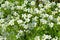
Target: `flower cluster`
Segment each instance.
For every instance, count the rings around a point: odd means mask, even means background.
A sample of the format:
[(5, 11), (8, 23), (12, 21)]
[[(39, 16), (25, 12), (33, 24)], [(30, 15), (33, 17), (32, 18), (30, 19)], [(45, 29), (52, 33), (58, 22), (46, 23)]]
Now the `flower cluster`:
[(42, 0), (42, 2), (39, 2), (38, 7), (36, 4), (36, 0), (28, 1), (30, 0), (23, 0), (21, 1), (17, 0), (19, 1), (15, 0), (17, 1), (10, 0), (12, 1), (8, 0), (7, 1), (1, 0), (0, 3), (0, 36), (1, 34), (0, 40), (60, 40), (60, 3), (51, 2), (48, 0), (44, 0), (46, 1)]

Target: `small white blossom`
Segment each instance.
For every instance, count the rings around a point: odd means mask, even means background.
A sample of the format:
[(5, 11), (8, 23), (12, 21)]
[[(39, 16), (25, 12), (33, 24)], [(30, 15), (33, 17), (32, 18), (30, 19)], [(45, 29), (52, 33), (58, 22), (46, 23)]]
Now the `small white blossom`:
[(59, 11), (60, 13), (60, 10), (58, 10)]
[(8, 2), (10, 1), (5, 1), (5, 5), (8, 7), (10, 3)]
[(4, 8), (5, 6), (5, 4), (1, 4), (1, 7)]
[(28, 8), (27, 11), (30, 12), (30, 8)]
[(18, 13), (16, 12), (13, 13), (14, 16), (18, 16)]
[(55, 5), (57, 4), (54, 2), (52, 2), (53, 7)]
[(38, 19), (38, 17), (36, 15), (33, 19), (32, 17), (33, 21), (37, 21)]
[(54, 36), (56, 37), (51, 39), (52, 40), (58, 40), (58, 37)]
[(21, 6), (16, 6), (16, 10), (17, 8), (19, 10)]
[(47, 14), (41, 14), (40, 17), (45, 18), (45, 17), (49, 17), (49, 15)]
[(27, 4), (22, 4), (22, 7), (25, 7), (26, 5)]
[(3, 40), (3, 38), (4, 37), (0, 36), (0, 40)]
[(45, 9), (43, 8), (41, 8), (40, 11), (45, 12)]
[(21, 29), (16, 36), (17, 39), (21, 36), (23, 35), (23, 31)]
[(58, 15), (57, 20), (57, 24), (60, 24), (60, 17)]
[(35, 13), (39, 13), (39, 12), (38, 8), (36, 8), (34, 9)]
[(24, 4), (27, 4), (28, 2), (28, 0), (24, 0)]
[(14, 10), (16, 8), (12, 6), (11, 9), (12, 10)]
[(0, 36), (0, 40), (6, 40), (6, 37)]
[(20, 2), (16, 1), (15, 0), (14, 4), (18, 4)]
[(30, 18), (33, 16), (30, 14), (28, 14), (27, 17)]
[(22, 14), (22, 16), (25, 20), (26, 16), (27, 18), (26, 14)]
[(48, 27), (53, 27), (54, 26), (54, 22), (53, 24), (52, 22), (48, 24), (50, 26)]
[(47, 21), (44, 19), (40, 19), (40, 22), (42, 22), (42, 24), (47, 24)]
[(10, 19), (9, 25), (12, 25), (10, 26), (14, 25), (14, 19), (12, 19), (11, 21)]
[(35, 1), (31, 1), (31, 5), (35, 5)]
[(25, 22), (29, 22), (30, 20), (31, 19), (27, 18), (26, 17)]
[(28, 11), (27, 8), (22, 9), (26, 12)]
[(0, 23), (3, 23), (4, 21), (4, 19), (0, 19)]
[(42, 39), (46, 40), (47, 39), (51, 39), (52, 38), (51, 35), (45, 35), (45, 33), (42, 37)]
[(57, 3), (58, 8), (60, 8), (60, 3)]
[[(54, 15), (59, 12), (55, 11), (52, 11), (52, 14)], [(57, 10), (57, 9), (56, 8), (56, 10)]]
[(33, 39), (36, 40), (40, 40), (40, 36), (37, 36)]
[(22, 24), (22, 25), (26, 30), (28, 28), (28, 24)]
[(54, 39), (50, 39), (53, 40), (59, 40), (55, 38), (52, 38)]
[(31, 7), (30, 12), (31, 13), (33, 13), (33, 9)]
[(47, 4), (43, 7), (46, 9), (52, 8), (51, 7), (51, 5), (49, 4)]
[(23, 23), (23, 21), (19, 19), (20, 20), (17, 20), (18, 25), (19, 24)]
[(37, 26), (37, 23), (36, 22), (32, 22), (32, 26), (35, 27)]
[(55, 8), (56, 12), (58, 9), (59, 8)]
[(43, 8), (43, 4), (39, 4), (40, 9), (42, 6)]
[(49, 15), (48, 19), (51, 20), (53, 20), (53, 15)]

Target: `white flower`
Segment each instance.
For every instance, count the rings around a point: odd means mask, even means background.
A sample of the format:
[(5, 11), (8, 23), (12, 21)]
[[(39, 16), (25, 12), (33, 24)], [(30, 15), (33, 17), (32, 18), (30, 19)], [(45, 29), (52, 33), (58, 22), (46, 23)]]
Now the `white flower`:
[(28, 2), (28, 0), (24, 0), (24, 4), (27, 4)]
[(17, 8), (19, 10), (21, 6), (16, 6), (16, 10)]
[(44, 14), (46, 18), (47, 17), (50, 16), (48, 14)]
[(9, 6), (14, 6), (14, 3), (9, 3)]
[(13, 13), (14, 16), (18, 16), (18, 13), (16, 12)]
[(16, 1), (15, 0), (14, 4), (18, 4), (20, 2)]
[(23, 31), (21, 29), (16, 36), (17, 39), (21, 36), (23, 35)]
[(60, 24), (60, 17), (58, 15), (57, 20), (57, 24)]
[(34, 9), (35, 13), (39, 13), (39, 12), (38, 8), (36, 8)]
[(12, 25), (10, 26), (14, 25), (14, 19), (12, 19), (11, 21), (10, 19), (9, 25)]
[(18, 15), (15, 19), (16, 20), (20, 19)]
[(46, 10), (43, 8), (41, 8), (40, 11), (44, 12)]
[(10, 3), (8, 2), (10, 1), (5, 1), (5, 5), (8, 7)]
[(33, 21), (37, 21), (38, 17), (36, 15), (33, 19), (32, 17)]
[(3, 23), (4, 21), (4, 19), (0, 19), (0, 23)]
[(53, 27), (54, 26), (54, 22), (53, 24), (52, 22), (48, 24), (50, 26), (48, 27)]
[(19, 33), (22, 34), (23, 32), (24, 31), (20, 30)]
[(52, 2), (53, 7), (55, 5), (57, 4), (54, 2)]
[(5, 13), (1, 12), (0, 13), (0, 18), (4, 17), (3, 13), (4, 14)]
[(6, 40), (6, 37), (0, 36), (0, 40)]
[(1, 7), (4, 8), (5, 6), (5, 4), (1, 4)]
[(22, 7), (25, 7), (26, 5), (27, 4), (22, 4)]
[(48, 19), (51, 20), (53, 20), (53, 15), (49, 15)]
[(58, 8), (60, 8), (60, 3), (57, 3)]
[[(54, 15), (59, 12), (57, 11), (52, 11), (52, 14)], [(58, 10), (57, 8), (56, 10)]]
[(54, 36), (56, 37), (51, 39), (52, 40), (58, 40), (58, 37)]
[(42, 37), (42, 39), (46, 40), (47, 39), (51, 39), (52, 38), (51, 35), (45, 35), (45, 33)]
[(4, 37), (0, 36), (0, 40), (3, 40), (3, 38)]
[(46, 9), (52, 8), (51, 7), (51, 5), (49, 4), (47, 4), (43, 7)]
[(26, 14), (22, 14), (22, 16), (25, 20), (26, 16), (27, 18)]
[(27, 17), (30, 18), (33, 16), (30, 14), (28, 14)]
[(33, 39), (36, 40), (40, 40), (40, 36), (37, 36)]
[(31, 1), (31, 5), (35, 5), (35, 1)]
[(26, 17), (25, 22), (29, 22), (30, 20), (31, 19), (27, 18)]
[(26, 30), (28, 28), (28, 24), (22, 24), (22, 25)]
[(2, 26), (2, 31), (3, 33), (6, 29), (6, 25), (4, 24), (0, 25)]
[(12, 10), (14, 10), (16, 8), (12, 6), (11, 9)]
[(27, 4), (21, 4), (23, 5), (17, 8), (18, 10), (18, 8), (22, 10), (23, 10), (26, 5)]
[(59, 23), (60, 21), (60, 17), (58, 15), (57, 20)]
[(39, 14), (42, 14), (43, 11), (39, 10)]
[(5, 37), (2, 39), (7, 40), (7, 38)]
[(59, 40), (55, 38), (54, 38), (51, 40)]
[(39, 4), (40, 9), (42, 6), (43, 8), (43, 4)]
[(31, 13), (33, 13), (33, 9), (31, 7), (30, 12)]
[(27, 8), (22, 9), (26, 12), (27, 12)]
[(47, 21), (44, 19), (40, 19), (40, 22), (42, 22), (42, 24), (47, 24)]
[(59, 11), (60, 13), (60, 10), (58, 10)]
[(60, 22), (57, 22), (57, 24), (60, 24)]
[(30, 12), (30, 8), (28, 8), (27, 11)]
[(59, 8), (55, 8), (56, 12), (58, 9)]
[(23, 21), (19, 19), (20, 20), (17, 20), (18, 25), (19, 24), (23, 23)]
[(37, 23), (36, 22), (32, 22), (32, 27), (36, 27)]
[(25, 7), (21, 6), (19, 7), (17, 7), (17, 9), (21, 9), (21, 10)]
[(50, 16), (47, 14), (41, 14), (40, 17), (44, 18)]

